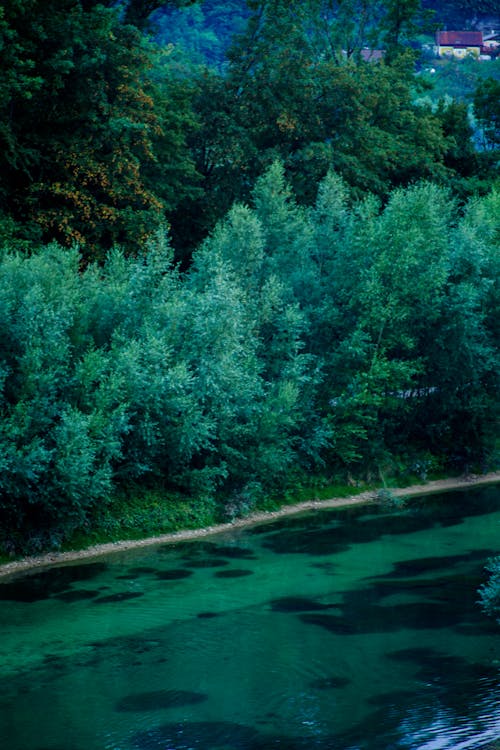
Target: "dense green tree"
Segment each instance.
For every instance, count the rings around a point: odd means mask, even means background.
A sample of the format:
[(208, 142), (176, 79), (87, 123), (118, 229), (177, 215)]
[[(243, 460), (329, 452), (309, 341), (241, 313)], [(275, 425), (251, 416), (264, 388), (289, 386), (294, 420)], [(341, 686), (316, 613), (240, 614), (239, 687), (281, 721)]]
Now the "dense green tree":
[[(232, 517), (302, 473), (326, 464), (327, 471), (384, 472), (399, 455), (407, 463), (429, 453), (458, 468), (486, 464), (497, 439), (500, 335), (499, 196), (496, 190), (465, 202), (473, 187), (485, 194), (495, 156), (495, 82), (488, 79), (477, 88), (473, 109), (491, 148), (480, 155), (473, 150), (467, 107), (462, 102), (417, 100), (412, 55), (403, 48), (421, 14), (418, 2), (251, 0), (248, 28), (233, 47), (227, 69), (214, 71), (194, 64), (171, 43), (161, 50), (140, 31), (158, 3), (49, 2), (9, 0), (0, 11), (2, 62), (0, 117), (0, 530), (9, 549), (60, 539), (92, 518), (120, 487), (145, 482), (194, 498), (215, 498), (220, 512)], [(386, 48), (385, 61), (367, 63), (360, 51), (365, 44)], [(178, 269), (165, 225), (170, 220), (178, 257), (187, 262)], [(460, 175), (459, 203), (443, 185)], [(64, 244), (43, 246), (37, 240), (54, 237)], [(187, 253), (197, 243), (191, 265)]]
[(204, 2), (178, 8), (161, 7), (152, 19), (155, 38), (162, 45), (173, 44), (181, 48), (191, 61), (198, 63), (204, 63), (213, 68), (222, 69), (226, 61), (226, 52), (232, 42), (233, 36), (243, 32), (249, 12), (244, 0), (204, 0)]
[[(247, 346), (251, 341), (259, 366), (260, 396), (256, 391), (253, 397), (253, 422), (246, 448), (251, 458), (247, 469), (252, 471), (252, 484), (270, 487), (279, 480), (283, 481), (297, 457), (301, 466), (311, 465), (317, 460), (327, 437), (320, 415), (314, 413), (314, 401), (317, 384), (317, 367), (313, 359), (303, 351), (303, 340), (306, 334), (309, 298), (314, 270), (308, 251), (311, 245), (303, 242), (311, 232), (301, 209), (297, 207), (284, 180), (282, 165), (275, 163), (259, 181), (254, 192), (255, 209), (239, 205), (234, 206), (195, 258), (195, 280), (197, 284), (223, 269), (240, 291), (247, 328)], [(240, 395), (247, 393), (240, 387)]]
[(498, 190), (493, 190), (489, 195), (471, 201), (453, 236), (450, 251), (450, 268), (447, 304), (437, 341), (442, 341), (441, 350), (446, 356), (438, 364), (446, 379), (446, 386), (437, 405), (441, 421), (440, 440), (442, 448), (455, 455), (457, 462), (462, 464), (483, 458), (494, 444), (498, 434), (499, 344), (498, 322), (500, 258), (499, 250), (500, 226), (500, 203)]
[(307, 40), (318, 53), (332, 55), (339, 64), (344, 57), (359, 57), (360, 49), (367, 48), (389, 51), (391, 56), (405, 45), (414, 37), (415, 33), (427, 30), (433, 13), (423, 9), (420, 0), (377, 0), (369, 2), (365, 0), (307, 0), (303, 2), (283, 2), (283, 0), (249, 0), (247, 4), (253, 12), (253, 35), (263, 32), (263, 25), (269, 22), (281, 24), (290, 13), (293, 17), (293, 26), (295, 30), (304, 33)]
[[(410, 52), (393, 56), (390, 63), (364, 63), (359, 54), (365, 38), (359, 29), (365, 23), (375, 35), (384, 35), (383, 23), (389, 23), (389, 5), (366, 6), (362, 3), (329, 3), (310, 0), (306, 3), (270, 1), (249, 3), (252, 12), (245, 33), (238, 38), (228, 54), (229, 64), (225, 77), (207, 74), (199, 78), (199, 91), (194, 103), (201, 125), (190, 140), (198, 171), (203, 177), (204, 199), (185, 205), (174, 219), (174, 232), (180, 233), (177, 221), (189, 216), (200, 231), (228, 209), (233, 200), (248, 200), (255, 180), (277, 157), (281, 159), (300, 202), (313, 202), (318, 183), (332, 167), (360, 192), (368, 190), (385, 196), (392, 186), (421, 178), (446, 179), (452, 172), (443, 164), (448, 144), (439, 116), (426, 104), (415, 105), (413, 94), (413, 56)], [(347, 42), (350, 51), (347, 59), (343, 53)], [(353, 37), (346, 42), (345, 33)], [(368, 12), (370, 20), (362, 20)]]
[(202, 195), (188, 195), (171, 215), (173, 242), (180, 255), (185, 255), (188, 261), (193, 248), (205, 238), (208, 232), (229, 210), (235, 200), (247, 199), (254, 183), (255, 173), (250, 171), (250, 164), (256, 156), (256, 146), (246, 125), (235, 117), (235, 102), (233, 94), (225, 79), (215, 72), (204, 68), (194, 75), (195, 89), (192, 103), (198, 119), (198, 127), (191, 131), (188, 141), (197, 171), (201, 178)]
[(468, 104), (473, 100), (475, 90), (479, 83), (486, 78), (493, 78), (500, 81), (500, 60), (482, 60), (479, 66), (476, 59), (470, 56), (462, 60), (453, 58), (434, 60), (430, 65), (432, 72), (428, 69), (419, 71), (418, 80), (425, 80), (425, 96), (430, 97), (435, 104), (442, 100), (446, 101), (450, 99)]
[(498, 622), (500, 622), (500, 557), (495, 557), (488, 561), (486, 569), (489, 575), (488, 581), (480, 587), (479, 591), (480, 599), (480, 603), (484, 611), (489, 615), (496, 617)]
[(441, 120), (443, 133), (447, 140), (447, 147), (445, 157), (445, 164), (463, 179), (479, 172), (478, 163), (479, 159), (473, 141), (474, 132), (470, 122), (468, 106), (463, 102), (451, 99), (444, 99), (439, 101), (435, 112)]
[(498, 5), (497, 0), (423, 0), (423, 4), (424, 8), (435, 11), (436, 20), (441, 24), (450, 29), (465, 29), (476, 28), (479, 21), (498, 16)]
[[(122, 6), (125, 21), (141, 28), (147, 25), (152, 13), (159, 8), (166, 8), (170, 7), (175, 8), (187, 6), (191, 5), (198, 0), (119, 0), (118, 4)], [(117, 5), (113, 1), (112, 5)]]
[(390, 58), (396, 55), (419, 34), (434, 30), (434, 11), (423, 8), (421, 0), (388, 0), (384, 5), (384, 12), (380, 23), (382, 47), (386, 49)]
[(474, 113), (482, 129), (483, 137), (483, 144), (485, 148), (494, 149), (500, 149), (500, 81), (494, 79), (490, 77), (481, 81), (476, 88), (474, 94), (473, 103)]
[[(383, 466), (402, 444), (441, 453), (459, 465), (479, 460), (491, 450), (494, 439), (498, 405), (495, 395), (498, 385), (498, 328), (494, 321), (498, 303), (498, 251), (496, 193), (473, 203), (457, 229), (457, 208), (444, 190), (428, 183), (393, 192), (386, 208), (381, 213), (372, 202), (347, 211), (349, 197), (342, 182), (332, 174), (322, 183), (314, 218), (325, 277), (323, 314), (319, 315), (313, 337), (323, 354), (322, 406), (331, 413), (333, 455), (348, 465)], [(484, 227), (484, 239), (475, 233), (478, 226)]]
[(275, 161), (257, 182), (250, 205), (236, 204), (197, 251), (190, 272), (181, 274), (173, 263), (173, 252), (161, 234), (135, 259), (115, 248), (103, 265), (88, 264), (83, 272), (78, 252), (51, 245), (26, 255), (4, 251), (0, 259), (0, 529), (8, 549), (60, 540), (75, 528), (89, 522), (120, 486), (139, 481), (196, 498), (216, 498), (220, 512), (230, 516), (250, 508), (256, 499), (285, 486), (301, 472), (319, 469), (385, 473), (396, 458), (423, 468), (430, 454), (455, 469), (486, 464), (497, 440), (500, 336), (499, 195), (495, 190), (470, 202), (462, 213), (445, 189), (426, 182), (393, 191), (385, 206), (372, 197), (359, 200), (341, 177), (331, 171), (321, 183), (314, 207), (298, 206), (281, 163)]
[(89, 359), (86, 355), (89, 339), (82, 321), (86, 304), (85, 294), (89, 289), (87, 282), (78, 278), (79, 257), (76, 252), (50, 247), (23, 260), (19, 255), (8, 255), (2, 259), (0, 270), (2, 321), (0, 356), (2, 377), (0, 433), (1, 449), (0, 512), (3, 527), (12, 531), (21, 528), (25, 537), (30, 534), (47, 543), (43, 535), (75, 527), (85, 520), (88, 510), (109, 494), (112, 483), (112, 463), (120, 453), (120, 440), (124, 424), (124, 407), (116, 391), (114, 399), (94, 399), (86, 389), (85, 375), (98, 381), (100, 396), (112, 386), (106, 375), (105, 354), (94, 353)]
[(173, 207), (193, 186), (193, 167), (184, 144), (185, 133), (192, 124), (185, 95), (180, 95), (181, 85), (163, 75), (161, 87), (157, 81), (158, 52), (134, 26), (121, 23), (116, 9), (92, 3), (89, 8), (77, 0), (20, 3), (13, 0), (3, 4), (0, 28), (3, 49), (0, 118), (1, 155), (0, 160), (0, 192), (3, 213), (15, 220), (26, 236), (58, 239), (68, 244), (75, 241), (88, 246), (88, 256), (100, 254), (115, 241), (136, 249), (145, 237), (163, 221), (165, 211)]

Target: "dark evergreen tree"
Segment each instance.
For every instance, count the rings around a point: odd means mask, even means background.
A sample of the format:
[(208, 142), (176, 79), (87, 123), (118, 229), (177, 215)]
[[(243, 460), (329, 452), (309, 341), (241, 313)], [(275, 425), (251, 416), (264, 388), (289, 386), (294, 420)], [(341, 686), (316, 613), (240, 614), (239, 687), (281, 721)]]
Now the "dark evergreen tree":
[(159, 82), (159, 53), (134, 26), (120, 22), (117, 10), (94, 3), (86, 5), (76, 0), (49, 3), (36, 0), (26, 3), (11, 0), (4, 4), (0, 25), (3, 47), (0, 116), (0, 193), (3, 214), (17, 224), (19, 234), (28, 238), (57, 239), (67, 244), (76, 242), (87, 247), (86, 256), (98, 257), (116, 241), (136, 250), (144, 239), (164, 221), (165, 211), (171, 210), (195, 184), (193, 166), (183, 140), (193, 121), (182, 85), (170, 77)]
[(473, 99), (473, 106), (475, 115), (482, 129), (483, 139), (483, 146), (487, 149), (495, 150), (500, 150), (500, 81), (488, 77), (480, 82), (476, 88)]

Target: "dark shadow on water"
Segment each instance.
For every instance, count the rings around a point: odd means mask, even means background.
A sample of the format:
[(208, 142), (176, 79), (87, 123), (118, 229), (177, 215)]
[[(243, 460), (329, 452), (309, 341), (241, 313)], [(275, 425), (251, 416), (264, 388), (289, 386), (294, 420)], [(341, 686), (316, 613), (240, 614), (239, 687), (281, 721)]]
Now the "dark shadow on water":
[(70, 590), (53, 596), (53, 598), (63, 601), (67, 603), (92, 599), (100, 595), (98, 590), (80, 590), (76, 589), (74, 590)]
[(231, 569), (227, 570), (217, 571), (215, 574), (216, 577), (223, 578), (239, 578), (248, 576), (253, 574), (254, 571), (246, 569)]
[(494, 636), (500, 640), (500, 624), (492, 617), (487, 617), (486, 615), (474, 623), (460, 624), (454, 627), (455, 632), (465, 636), (477, 637), (484, 636)]
[(175, 546), (171, 546), (160, 548), (160, 551), (167, 552), (176, 552), (189, 559), (193, 557), (207, 556), (222, 557), (230, 559), (255, 559), (255, 555), (253, 551), (237, 544), (219, 544), (214, 542), (199, 540), (176, 543)]
[(105, 563), (100, 562), (78, 565), (73, 565), (58, 567), (29, 575), (24, 575), (22, 578), (5, 583), (0, 583), (0, 600), (31, 603), (45, 599), (65, 591), (74, 583), (93, 580), (106, 571), (109, 566)]
[(491, 549), (482, 549), (458, 555), (445, 556), (436, 556), (404, 560), (394, 563), (392, 572), (376, 577), (380, 579), (406, 578), (442, 570), (450, 569), (463, 564), (469, 565), (473, 562), (478, 561), (483, 567), (486, 560), (498, 553)]
[(331, 555), (346, 551), (350, 548), (350, 543), (345, 537), (345, 533), (336, 528), (331, 530), (322, 528), (324, 529), (306, 530), (284, 531), (268, 537), (263, 542), (263, 547), (271, 550), (277, 554)]
[(461, 524), (468, 518), (499, 510), (500, 504), (497, 488), (485, 487), (467, 490), (467, 502), (457, 503), (457, 498), (445, 493), (409, 499), (404, 507), (397, 512), (380, 504), (370, 505), (370, 512), (363, 506), (323, 511), (317, 514), (286, 518), (247, 530), (249, 534), (261, 536), (263, 546), (277, 553), (291, 553), (317, 555), (333, 554), (349, 549), (353, 544), (373, 542), (383, 537), (410, 533), (425, 530), (432, 526), (448, 527)]
[(128, 572), (131, 575), (139, 575), (152, 573), (156, 573), (157, 569), (153, 567), (149, 566), (137, 566), (130, 568)]
[(138, 635), (124, 636), (116, 636), (101, 640), (88, 643), (101, 660), (126, 662), (130, 655), (138, 656), (145, 655), (149, 655), (156, 660), (158, 659), (158, 654), (165, 655), (168, 651), (168, 641), (164, 631), (160, 628), (155, 628)]
[(459, 656), (446, 654), (430, 648), (412, 648), (387, 653), (388, 658), (397, 662), (410, 662), (415, 668), (415, 676), (418, 681), (432, 687), (436, 690), (444, 691), (448, 694), (447, 699), (447, 704), (459, 709), (467, 708), (470, 686), (483, 683), (486, 688), (496, 687), (500, 690), (500, 666), (496, 664), (488, 664), (477, 662), (472, 662)]
[(406, 534), (428, 528), (429, 520), (423, 515), (413, 514), (408, 511), (395, 514), (381, 508), (374, 507), (373, 512), (368, 516), (360, 508), (337, 512), (329, 525), (328, 520), (329, 512), (324, 512), (314, 517), (314, 523), (310, 521), (286, 525), (263, 538), (262, 545), (278, 554), (282, 553), (287, 554), (328, 555), (347, 551), (353, 544), (374, 542), (384, 536)]
[(405, 629), (436, 629), (453, 627), (459, 620), (461, 612), (458, 604), (450, 607), (434, 602), (417, 602), (405, 604), (387, 605), (359, 601), (355, 604), (351, 602), (343, 607), (343, 615), (315, 614), (301, 614), (301, 620), (305, 623), (319, 626), (336, 635), (367, 633), (395, 632)]
[(214, 555), (231, 559), (238, 559), (253, 560), (257, 559), (253, 551), (243, 547), (224, 545), (217, 545), (213, 552)]
[(184, 579), (193, 575), (193, 571), (185, 569), (171, 569), (173, 570), (159, 571), (156, 572), (156, 577), (161, 580), (179, 580)]
[[(326, 517), (321, 522), (321, 514), (317, 518), (316, 525), (303, 524), (294, 528), (284, 527), (266, 535), (261, 544), (276, 553), (290, 553), (316, 555), (334, 554), (348, 550), (353, 545), (374, 542), (384, 537), (403, 535), (428, 529), (430, 521), (428, 513), (422, 512), (408, 508), (396, 514), (380, 508), (369, 516), (353, 513), (340, 515), (344, 523), (336, 523), (328, 527)], [(433, 519), (434, 525), (454, 525), (462, 522), (464, 518), (456, 514)]]
[[(365, 586), (343, 592), (341, 604), (335, 606), (335, 613), (304, 612), (300, 617), (303, 623), (319, 626), (336, 635), (393, 632), (408, 629), (414, 630), (452, 628), (467, 633), (466, 628), (479, 629), (481, 634), (494, 632), (488, 619), (477, 603), (477, 591), (484, 578), (484, 562), (490, 556), (491, 550), (482, 550), (475, 554), (443, 558), (443, 564), (429, 561), (435, 558), (426, 558), (430, 570), (417, 565), (417, 576), (405, 578), (387, 575), (365, 579)], [(434, 574), (442, 568), (443, 574), (430, 577), (419, 577), (423, 572)], [(405, 561), (402, 565), (409, 574), (411, 561)], [(465, 566), (462, 574), (459, 565), (463, 562)]]
[(309, 614), (301, 614), (300, 618), (302, 622), (308, 625), (313, 625), (321, 627), (333, 634), (338, 635), (351, 635), (359, 632), (355, 624), (351, 623), (341, 616), (335, 615)]
[(206, 558), (194, 559), (194, 558), (189, 560), (190, 567), (197, 568), (213, 568), (227, 566), (230, 562), (227, 560), (215, 558)]
[(61, 671), (65, 669), (66, 659), (56, 654), (46, 654), (43, 658), (43, 666), (47, 667), (51, 670)]
[(160, 710), (175, 707), (198, 704), (208, 699), (208, 694), (182, 690), (160, 690), (150, 692), (134, 693), (125, 696), (119, 700), (114, 709), (119, 712), (127, 712), (131, 711), (143, 712)]
[(316, 562), (311, 564), (311, 567), (321, 570), (327, 573), (335, 574), (338, 566), (332, 562), (327, 561), (325, 562)]
[(291, 515), (269, 522), (260, 525), (252, 526), (245, 530), (245, 535), (261, 537), (273, 536), (279, 533), (286, 532), (293, 532), (313, 530), (319, 528), (343, 526), (347, 519), (350, 524), (351, 514), (358, 515), (363, 512), (358, 508), (343, 508), (332, 512), (326, 509), (319, 514), (313, 513), (301, 513), (297, 515)]
[(332, 605), (324, 604), (310, 598), (296, 596), (298, 597), (284, 597), (270, 601), (270, 606), (273, 612), (278, 612), (289, 613), (300, 612), (321, 611), (331, 609)]

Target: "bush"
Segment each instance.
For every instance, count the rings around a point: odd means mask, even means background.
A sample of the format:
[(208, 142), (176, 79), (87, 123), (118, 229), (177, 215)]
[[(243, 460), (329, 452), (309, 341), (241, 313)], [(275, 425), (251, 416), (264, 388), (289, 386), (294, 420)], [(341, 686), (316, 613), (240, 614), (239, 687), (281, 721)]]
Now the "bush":
[(493, 616), (500, 622), (500, 556), (489, 560), (485, 568), (489, 575), (488, 581), (480, 587), (478, 592), (480, 597), (479, 602), (483, 609), (488, 615)]

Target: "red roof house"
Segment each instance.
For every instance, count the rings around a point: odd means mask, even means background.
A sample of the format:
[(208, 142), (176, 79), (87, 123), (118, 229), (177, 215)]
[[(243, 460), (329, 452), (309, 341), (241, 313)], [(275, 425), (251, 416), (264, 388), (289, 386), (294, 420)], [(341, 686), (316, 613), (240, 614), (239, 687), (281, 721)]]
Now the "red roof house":
[(437, 31), (436, 38), (437, 53), (439, 57), (450, 57), (463, 58), (472, 55), (476, 57), (480, 56), (483, 43), (483, 36), (481, 31)]

